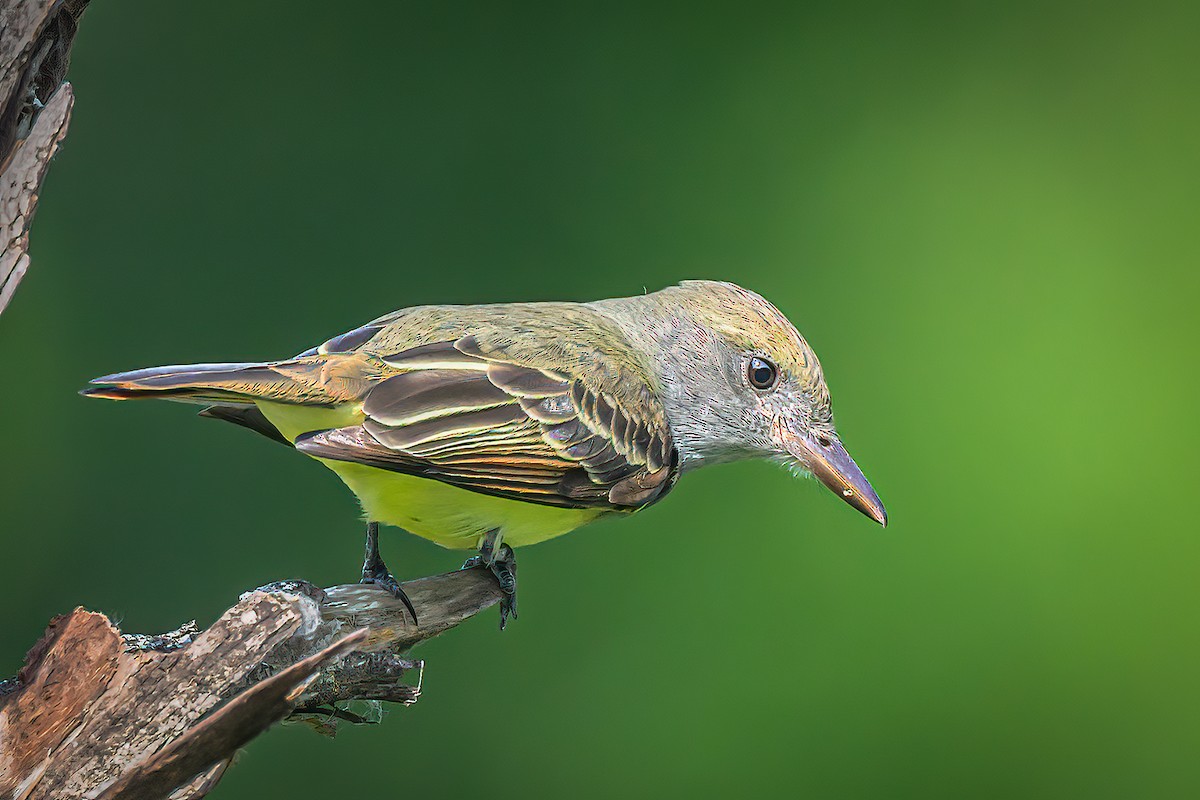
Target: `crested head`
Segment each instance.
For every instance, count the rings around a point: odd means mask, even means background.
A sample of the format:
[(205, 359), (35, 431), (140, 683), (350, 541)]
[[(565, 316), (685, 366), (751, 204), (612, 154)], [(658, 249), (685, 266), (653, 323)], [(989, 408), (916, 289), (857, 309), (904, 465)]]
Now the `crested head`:
[(887, 520), (881, 503), (842, 445), (834, 424), (829, 391), (816, 353), (787, 317), (760, 295), (728, 282), (693, 280), (648, 295), (593, 304), (614, 319), (630, 339), (650, 353), (660, 382), (660, 392), (684, 468), (756, 457), (779, 461), (798, 471), (810, 472), (858, 509), (882, 523)]
[(732, 283), (703, 280), (689, 280), (663, 291), (664, 295), (686, 307), (690, 315), (723, 340), (729, 350), (740, 352), (747, 361), (756, 356), (777, 368), (779, 381), (776, 392), (798, 394), (812, 413), (813, 424), (833, 426), (829, 392), (820, 363), (812, 348), (788, 318), (761, 295)]

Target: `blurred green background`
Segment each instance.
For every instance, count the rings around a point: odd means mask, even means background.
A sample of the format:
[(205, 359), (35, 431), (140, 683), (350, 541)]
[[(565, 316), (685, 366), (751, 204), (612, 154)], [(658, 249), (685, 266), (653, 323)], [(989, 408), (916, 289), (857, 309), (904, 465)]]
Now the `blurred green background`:
[[(215, 796), (243, 798), (374, 790), (373, 797), (701, 797), (1194, 798), (1200, 791), (1195, 493), (1198, 122), (1197, 6), (1062, 4), (633, 4), (265, 3), (180, 4), (98, 0), (84, 17), (71, 71), (79, 102), (33, 229), (33, 268), (0, 322), (4, 391), (0, 673), (12, 674), (50, 616), (83, 603), (138, 631), (164, 631), (194, 616), (206, 625), (250, 586), (297, 575), (325, 584), (355, 579), (363, 542), (353, 499), (322, 467), (239, 429), (193, 418), (185, 406), (87, 401), (74, 393), (95, 374), (162, 363), (283, 357), (404, 304), (605, 297), (640, 292), (691, 277), (728, 278), (763, 293), (793, 318), (823, 358), (843, 436), (887, 504), (893, 524), (883, 532), (821, 488), (763, 463), (719, 467), (688, 476), (667, 501), (628, 521), (608, 522), (522, 552), (522, 618), (501, 635), (491, 612), (417, 651), (429, 663), (422, 702), (330, 741), (297, 727), (274, 731), (247, 749)], [(382, 546), (395, 571), (410, 577), (449, 569), (462, 556), (392, 532)]]

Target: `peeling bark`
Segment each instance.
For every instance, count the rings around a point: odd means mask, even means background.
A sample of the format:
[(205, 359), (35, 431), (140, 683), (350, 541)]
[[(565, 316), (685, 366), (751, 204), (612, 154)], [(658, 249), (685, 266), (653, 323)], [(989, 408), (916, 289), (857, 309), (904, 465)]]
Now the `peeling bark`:
[(29, 230), (48, 167), (67, 131), (74, 97), (70, 85), (63, 82), (78, 21), (89, 0), (0, 0), (0, 177), (0, 296), (0, 314), (7, 306), (29, 266)]
[[(342, 707), (349, 701), (413, 703), (419, 698), (422, 663), (405, 656), (415, 644), (444, 632), (500, 600), (499, 584), (487, 570), (466, 570), (404, 583), (421, 619), (417, 626), (401, 603), (384, 590), (357, 584), (320, 589), (302, 581), (285, 581), (248, 592), (203, 632), (192, 621), (165, 635), (122, 634), (105, 615), (80, 609), (51, 621), (44, 636), (30, 649), (18, 677), (0, 682), (0, 797), (30, 800), (73, 798), (197, 800), (218, 783), (239, 748), (280, 720), (292, 717), (331, 735), (339, 722), (370, 722)], [(67, 131), (73, 103), (71, 85), (63, 83), (78, 20), (89, 0), (0, 0), (0, 257), (0, 313), (6, 308), (29, 265), (29, 228), (48, 166)]]
[(0, 796), (34, 800), (57, 798), (201, 798), (218, 782), (236, 751), (278, 721), (291, 717), (308, 722), (321, 732), (333, 733), (339, 721), (369, 722), (340, 707), (347, 702), (366, 700), (413, 704), (420, 695), (422, 663), (404, 656), (415, 644), (442, 633), (500, 600), (498, 582), (485, 570), (465, 570), (408, 582), (403, 586), (419, 612), (420, 625), (415, 625), (402, 604), (383, 589), (358, 584), (320, 589), (302, 581), (284, 581), (249, 592), (202, 633), (189, 624), (165, 636), (122, 635), (104, 615), (80, 609), (52, 621), (45, 635), (30, 651), (20, 673), (0, 699)]

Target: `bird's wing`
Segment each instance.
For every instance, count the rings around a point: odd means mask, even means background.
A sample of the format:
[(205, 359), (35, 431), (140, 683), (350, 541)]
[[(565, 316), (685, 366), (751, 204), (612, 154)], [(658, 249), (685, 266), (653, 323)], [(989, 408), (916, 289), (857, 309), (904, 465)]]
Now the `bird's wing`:
[(363, 401), (364, 423), (300, 436), (295, 447), (316, 457), (357, 463), (438, 480), (486, 494), (557, 506), (632, 510), (653, 503), (669, 490), (678, 474), (678, 459), (662, 407), (648, 386), (611, 388), (592, 365), (540, 353), (536, 359), (508, 351), (503, 342), (466, 335), (455, 340), (429, 343), (378, 357), (395, 373), (370, 388)]

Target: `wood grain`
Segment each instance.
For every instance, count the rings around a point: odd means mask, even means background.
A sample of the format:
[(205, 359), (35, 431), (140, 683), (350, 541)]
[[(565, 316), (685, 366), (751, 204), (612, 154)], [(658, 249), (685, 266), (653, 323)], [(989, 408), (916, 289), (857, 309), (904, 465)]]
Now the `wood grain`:
[(382, 588), (358, 584), (319, 588), (303, 581), (281, 581), (247, 593), (208, 628), (193, 637), (191, 624), (165, 636), (123, 635), (104, 615), (80, 609), (52, 621), (42, 639), (31, 648), (13, 689), (0, 697), (0, 796), (31, 800), (58, 798), (201, 798), (218, 782), (237, 750), (275, 723), (290, 716), (320, 723), (315, 728), (331, 734), (338, 720), (363, 721), (340, 707), (350, 701), (382, 701), (410, 705), (418, 700), (424, 663), (406, 656), (414, 645), (444, 632), (499, 601), (501, 593), (495, 578), (486, 570), (472, 568), (404, 583), (421, 623), (415, 625), (403, 604)]

